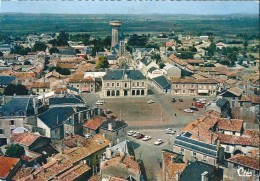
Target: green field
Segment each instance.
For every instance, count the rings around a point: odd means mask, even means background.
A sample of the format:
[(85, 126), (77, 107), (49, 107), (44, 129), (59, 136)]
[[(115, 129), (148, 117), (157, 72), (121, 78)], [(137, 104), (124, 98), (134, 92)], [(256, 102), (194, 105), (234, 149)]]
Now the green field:
[(121, 30), (126, 34), (139, 33), (137, 34), (147, 33), (151, 33), (151, 34), (163, 32), (168, 33), (174, 30), (176, 33), (191, 34), (197, 34), (199, 33), (204, 34), (208, 32), (212, 32), (216, 35), (240, 34), (239, 33), (250, 35), (259, 35), (259, 19), (258, 15), (232, 15), (224, 16), (212, 15), (208, 16), (202, 15), (68, 15), (34, 14), (0, 14), (0, 33), (13, 35), (17, 34), (40, 33), (49, 33), (58, 32), (61, 30), (72, 33), (89, 33), (93, 35), (102, 36), (110, 35), (111, 30), (108, 24), (109, 20), (122, 20), (123, 24)]

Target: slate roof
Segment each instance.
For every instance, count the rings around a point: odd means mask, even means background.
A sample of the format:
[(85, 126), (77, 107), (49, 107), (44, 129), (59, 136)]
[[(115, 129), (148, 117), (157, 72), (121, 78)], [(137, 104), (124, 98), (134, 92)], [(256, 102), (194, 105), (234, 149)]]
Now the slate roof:
[(103, 79), (106, 80), (120, 80), (124, 79), (124, 76), (126, 73), (127, 77), (128, 78), (134, 80), (141, 80), (145, 79), (145, 76), (138, 70), (129, 70), (118, 69), (114, 70), (109, 70), (107, 74), (103, 76)]
[(16, 158), (13, 158), (4, 156), (0, 156), (0, 178), (1, 178), (5, 179), (12, 170), (17, 163), (18, 163), (20, 159)]
[(115, 55), (111, 54), (113, 55), (106, 55), (106, 58), (109, 60), (117, 60), (117, 55), (113, 54)]
[(76, 55), (75, 51), (71, 49), (60, 49), (59, 52), (59, 54), (64, 55)]
[(119, 120), (118, 121), (110, 119), (111, 120), (107, 120), (103, 122), (100, 126), (101, 130), (102, 129), (108, 130), (108, 124), (111, 123), (112, 123), (112, 131), (116, 131), (123, 128), (127, 126), (127, 123), (124, 122)]
[(144, 57), (139, 61), (141, 62), (146, 66), (147, 66), (153, 61), (147, 58), (148, 57)]
[(168, 80), (167, 80), (165, 76), (161, 75), (163, 76), (159, 76), (152, 79), (160, 88), (164, 89), (168, 89), (172, 86), (169, 85), (171, 85)]
[(212, 144), (209, 144), (202, 142), (194, 140), (191, 139), (181, 135), (175, 137), (174, 145), (182, 147), (186, 149), (191, 150), (195, 152), (201, 153), (201, 154), (216, 158), (217, 156), (217, 146)]
[(45, 124), (50, 128), (55, 128), (61, 125), (62, 125), (63, 121), (66, 121), (69, 117), (75, 113), (75, 110), (71, 107), (56, 107), (52, 108), (40, 115), (38, 115), (38, 118)]
[(12, 116), (21, 116), (20, 113), (23, 112), (25, 117), (26, 116), (33, 115), (34, 113), (33, 102), (33, 98), (28, 96), (29, 97), (13, 97), (11, 100), (1, 107), (0, 106), (0, 111), (3, 116), (8, 116), (12, 115), (10, 114), (11, 112), (13, 113)]
[(158, 69), (156, 67), (152, 67), (150, 68), (149, 68), (148, 72), (152, 73), (154, 71)]
[(69, 104), (84, 104), (84, 102), (81, 96), (69, 94), (68, 94), (63, 97), (55, 97), (49, 98), (49, 105), (54, 105)]
[(221, 110), (225, 108), (229, 103), (230, 102), (226, 99), (224, 98), (220, 98), (222, 99), (218, 99), (216, 102), (216, 105), (221, 108)]
[(14, 76), (0, 76), (0, 85), (8, 85), (12, 83), (12, 82), (16, 80), (16, 77)]

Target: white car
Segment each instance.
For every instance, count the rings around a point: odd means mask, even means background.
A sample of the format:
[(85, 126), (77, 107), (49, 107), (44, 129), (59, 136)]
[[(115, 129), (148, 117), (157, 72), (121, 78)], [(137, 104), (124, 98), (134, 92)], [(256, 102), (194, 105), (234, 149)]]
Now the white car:
[(129, 136), (131, 136), (137, 132), (130, 130), (132, 131), (128, 131), (127, 134)]
[(194, 111), (190, 109), (184, 109), (184, 112), (191, 113), (195, 112)]
[(148, 100), (147, 103), (150, 104), (155, 102), (152, 100)]
[(100, 102), (99, 100), (94, 104), (99, 105), (103, 105), (103, 102)]
[(207, 99), (205, 98), (201, 98), (202, 101), (207, 101)]
[(105, 102), (104, 100), (98, 100), (98, 102), (106, 103)]
[(149, 136), (145, 136), (146, 137), (142, 138), (144, 142), (145, 141), (150, 140), (152, 138)]
[(158, 145), (157, 146), (163, 143), (163, 140), (161, 139), (157, 139), (154, 143), (154, 145)]
[(166, 134), (175, 134), (177, 132), (174, 130), (168, 130), (167, 129)]

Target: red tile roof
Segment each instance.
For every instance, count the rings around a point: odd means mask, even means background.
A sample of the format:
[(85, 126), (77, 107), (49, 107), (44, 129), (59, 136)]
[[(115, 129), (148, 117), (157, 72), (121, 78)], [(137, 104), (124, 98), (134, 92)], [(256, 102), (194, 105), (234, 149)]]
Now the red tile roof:
[(239, 145), (249, 146), (258, 147), (259, 145), (259, 137), (255, 138), (253, 138), (242, 136), (236, 136), (224, 134), (219, 134), (219, 137), (220, 143), (226, 144)]
[(14, 134), (11, 139), (11, 141), (17, 144), (28, 146), (29, 146), (37, 140), (40, 136), (41, 135), (37, 135), (32, 133), (25, 132), (27, 133)]
[(235, 155), (229, 159), (228, 160), (228, 161), (241, 165), (251, 168), (256, 169), (254, 170), (259, 170), (259, 158), (254, 158), (247, 156), (239, 154)]
[(219, 129), (224, 130), (233, 131), (240, 132), (243, 126), (243, 120), (233, 119), (218, 119), (218, 125)]
[(0, 156), (0, 178), (5, 179), (14, 167), (15, 166), (17, 165), (20, 160), (21, 159), (15, 158), (13, 158), (4, 156)]
[(95, 117), (87, 121), (83, 126), (83, 127), (88, 128), (93, 130), (97, 130), (98, 128), (106, 119), (105, 117), (98, 116), (96, 117)]
[(50, 82), (34, 82), (31, 86), (31, 88), (44, 88), (49, 89), (50, 87)]

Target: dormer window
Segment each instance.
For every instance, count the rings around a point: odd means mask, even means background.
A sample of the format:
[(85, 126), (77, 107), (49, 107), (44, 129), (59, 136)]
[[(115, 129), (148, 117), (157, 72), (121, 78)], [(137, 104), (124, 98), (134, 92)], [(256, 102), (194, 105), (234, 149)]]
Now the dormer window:
[(10, 113), (10, 116), (14, 116), (15, 114), (14, 110), (13, 112), (12, 110)]
[(1, 113), (0, 111), (0, 117), (4, 116), (3, 115), (2, 111)]
[(24, 112), (22, 111), (20, 111), (19, 114), (20, 116), (24, 116)]

